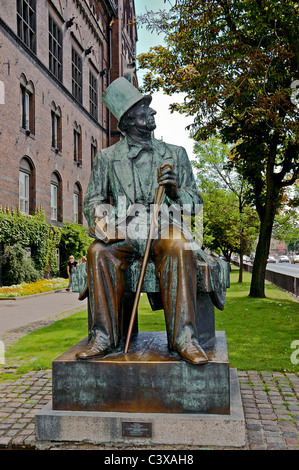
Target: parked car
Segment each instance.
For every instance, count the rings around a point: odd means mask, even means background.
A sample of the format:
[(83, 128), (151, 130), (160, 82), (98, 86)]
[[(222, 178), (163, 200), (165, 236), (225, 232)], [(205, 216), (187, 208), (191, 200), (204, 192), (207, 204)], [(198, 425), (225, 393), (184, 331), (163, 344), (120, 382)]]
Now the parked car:
[(293, 255), (291, 258), (291, 262), (292, 264), (299, 263), (299, 255)]
[(243, 262), (249, 263), (250, 261), (250, 257), (249, 257), (246, 255), (244, 255), (243, 258)]
[(269, 255), (267, 261), (269, 263), (276, 263), (276, 260), (274, 256), (273, 255)]
[(281, 263), (285, 262), (289, 263), (290, 261), (288, 257), (289, 256), (283, 255), (282, 255), (278, 258), (278, 262)]

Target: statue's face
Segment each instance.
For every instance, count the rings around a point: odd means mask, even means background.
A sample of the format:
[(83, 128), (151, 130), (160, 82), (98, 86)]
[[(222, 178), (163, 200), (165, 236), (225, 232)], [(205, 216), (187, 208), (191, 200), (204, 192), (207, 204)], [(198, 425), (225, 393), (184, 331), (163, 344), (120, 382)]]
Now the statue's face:
[(131, 124), (139, 129), (145, 130), (152, 131), (156, 128), (156, 125), (154, 116), (156, 113), (156, 111), (150, 107), (148, 101), (144, 100), (141, 100), (130, 110)]

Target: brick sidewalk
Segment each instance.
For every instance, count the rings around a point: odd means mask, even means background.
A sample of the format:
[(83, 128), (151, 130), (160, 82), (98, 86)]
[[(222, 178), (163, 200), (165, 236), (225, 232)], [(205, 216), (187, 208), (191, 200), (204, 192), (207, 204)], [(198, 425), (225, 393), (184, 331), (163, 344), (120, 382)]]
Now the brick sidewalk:
[[(242, 400), (246, 424), (247, 444), (247, 450), (299, 450), (299, 373), (293, 373), (242, 371), (238, 372)], [(52, 386), (52, 377), (51, 370), (32, 371), (24, 375), (17, 380), (13, 378), (14, 364), (6, 364), (6, 371), (11, 371), (12, 377), (10, 381), (0, 382), (0, 448), (35, 448), (35, 413), (51, 400)], [(21, 336), (43, 325), (37, 323), (5, 335), (5, 342), (11, 344)], [(56, 316), (47, 322), (57, 321)], [(97, 446), (97, 448), (104, 448), (104, 446)]]
[[(247, 445), (248, 450), (299, 450), (299, 379), (298, 374), (258, 372), (251, 371), (247, 372), (238, 372), (241, 389), (241, 393), (246, 423)], [(51, 400), (51, 370), (32, 372), (26, 374), (17, 380), (0, 383), (0, 448), (26, 447), (35, 448), (35, 413)]]

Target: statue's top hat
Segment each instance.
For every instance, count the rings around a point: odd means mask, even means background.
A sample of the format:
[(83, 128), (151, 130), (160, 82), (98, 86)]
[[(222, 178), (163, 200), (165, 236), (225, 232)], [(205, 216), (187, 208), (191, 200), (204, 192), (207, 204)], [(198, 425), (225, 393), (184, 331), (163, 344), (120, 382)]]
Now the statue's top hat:
[(118, 129), (121, 120), (127, 111), (140, 101), (145, 100), (151, 102), (152, 98), (150, 95), (142, 95), (137, 88), (130, 83), (126, 78), (120, 77), (111, 83), (105, 91), (103, 95), (103, 102), (116, 118), (118, 121)]

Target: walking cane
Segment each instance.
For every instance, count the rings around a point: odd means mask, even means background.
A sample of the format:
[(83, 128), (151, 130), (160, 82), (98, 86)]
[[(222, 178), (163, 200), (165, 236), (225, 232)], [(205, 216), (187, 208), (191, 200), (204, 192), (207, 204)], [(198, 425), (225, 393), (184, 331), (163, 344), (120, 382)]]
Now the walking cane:
[(127, 353), (129, 348), (133, 328), (135, 320), (143, 282), (148, 261), (151, 243), (153, 236), (155, 228), (158, 224), (157, 222), (158, 214), (165, 192), (165, 186), (159, 185), (156, 191), (154, 203), (154, 210), (150, 225), (148, 237), (145, 251), (138, 282), (133, 307), (126, 340), (125, 348), (124, 352)]

